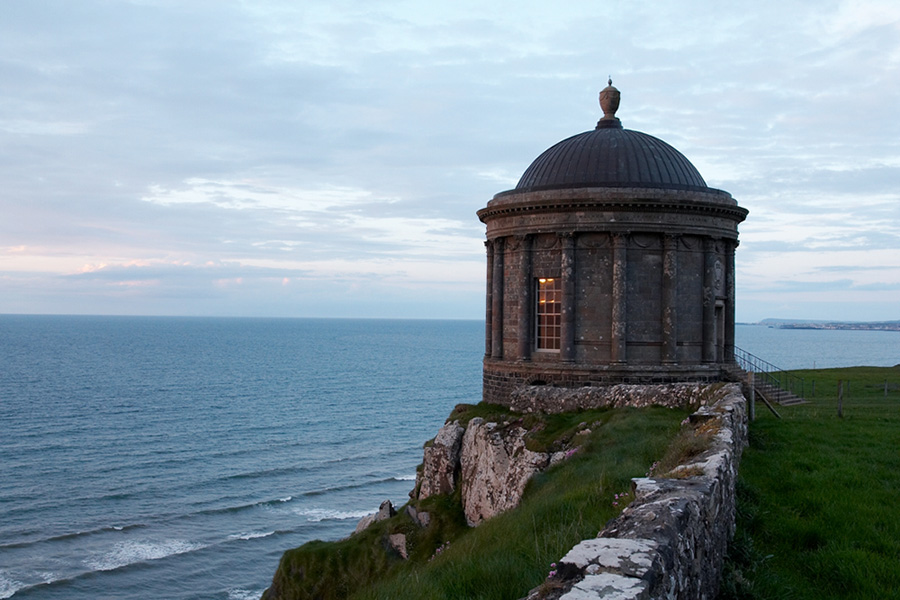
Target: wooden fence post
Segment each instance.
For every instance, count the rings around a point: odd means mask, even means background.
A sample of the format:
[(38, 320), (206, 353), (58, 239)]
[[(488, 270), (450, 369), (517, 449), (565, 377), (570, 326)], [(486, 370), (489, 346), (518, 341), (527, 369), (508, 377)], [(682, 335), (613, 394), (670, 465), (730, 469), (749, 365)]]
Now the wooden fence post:
[(753, 371), (747, 373), (748, 380), (749, 394), (749, 400), (748, 415), (751, 422), (755, 420), (755, 379)]
[(843, 417), (842, 407), (843, 399), (844, 388), (843, 384), (843, 380), (838, 380), (838, 417), (841, 418)]

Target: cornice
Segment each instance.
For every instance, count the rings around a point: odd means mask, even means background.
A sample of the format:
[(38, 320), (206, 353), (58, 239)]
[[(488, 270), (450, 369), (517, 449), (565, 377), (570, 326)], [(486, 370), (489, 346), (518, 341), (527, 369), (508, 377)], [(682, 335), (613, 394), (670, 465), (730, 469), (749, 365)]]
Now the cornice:
[(667, 194), (665, 198), (659, 198), (635, 196), (611, 197), (605, 193), (603, 197), (591, 196), (581, 198), (566, 196), (555, 198), (540, 197), (542, 194), (522, 194), (521, 198), (503, 197), (501, 203), (494, 199), (484, 208), (477, 211), (477, 215), (482, 222), (486, 223), (494, 218), (519, 215), (553, 213), (590, 212), (637, 212), (687, 214), (700, 214), (724, 217), (739, 223), (745, 220), (749, 211), (737, 205), (733, 200), (729, 203), (698, 198), (696, 192), (676, 195)]

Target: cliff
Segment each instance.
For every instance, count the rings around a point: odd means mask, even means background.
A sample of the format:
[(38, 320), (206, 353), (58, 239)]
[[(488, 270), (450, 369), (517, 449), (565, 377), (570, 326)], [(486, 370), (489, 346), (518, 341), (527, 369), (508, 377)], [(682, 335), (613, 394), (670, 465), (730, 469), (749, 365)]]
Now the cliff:
[[(555, 560), (559, 566), (527, 596), (532, 599), (605, 597), (601, 591), (616, 589), (621, 598), (655, 598), (674, 593), (683, 598), (709, 597), (716, 587), (726, 542), (734, 529), (733, 480), (746, 429), (742, 397), (737, 386), (682, 384), (678, 386), (638, 386), (589, 394), (536, 390), (521, 406), (535, 406), (537, 396), (553, 395), (551, 404), (560, 408), (554, 414), (514, 412), (490, 405), (458, 406), (434, 439), (426, 444), (410, 502), (397, 513), (388, 502), (376, 514), (362, 520), (351, 538), (332, 544), (315, 542), (285, 554), (265, 598), (399, 597), (399, 593), (365, 595), (363, 588), (384, 579), (422, 576), (466, 552), (488, 562), (490, 553), (477, 546), (469, 532), (488, 527), (486, 538), (505, 537), (496, 525), (507, 528), (511, 539), (523, 496), (541, 495), (528, 484), (554, 465), (569, 465), (552, 471), (568, 478), (550, 498), (544, 511), (565, 508), (566, 514), (556, 523), (545, 513), (532, 513), (534, 546), (548, 545), (538, 552), (545, 565)], [(609, 451), (610, 466), (624, 461), (613, 452), (641, 453), (639, 436), (645, 436), (648, 448), (660, 457), (669, 437), (653, 438), (659, 425), (647, 425), (636, 437), (615, 429), (636, 416), (678, 423), (686, 405), (700, 408), (680, 425), (680, 450), (657, 470), (665, 475), (633, 479), (631, 495), (622, 491), (621, 497), (634, 501), (623, 511), (618, 502), (622, 483), (606, 480), (592, 461)], [(627, 405), (629, 397), (633, 403), (681, 407), (674, 412), (657, 408), (655, 413), (609, 411), (607, 407)], [(512, 586), (495, 597), (519, 597), (538, 582), (528, 583), (531, 574)], [(539, 542), (540, 534), (552, 539), (570, 528), (565, 519), (578, 522), (564, 540)], [(583, 506), (574, 504), (575, 489), (585, 489)], [(598, 507), (598, 492), (613, 502)], [(454, 597), (458, 592), (436, 592), (433, 597)], [(428, 597), (423, 589), (409, 597)], [(608, 520), (598, 539), (592, 536)], [(576, 404), (579, 412), (565, 411)]]

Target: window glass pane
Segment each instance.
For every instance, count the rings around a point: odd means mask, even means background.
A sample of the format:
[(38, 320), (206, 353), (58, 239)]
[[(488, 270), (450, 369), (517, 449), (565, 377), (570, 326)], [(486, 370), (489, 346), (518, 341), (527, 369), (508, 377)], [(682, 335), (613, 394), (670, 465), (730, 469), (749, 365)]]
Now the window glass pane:
[(561, 283), (559, 278), (541, 278), (537, 280), (536, 330), (536, 346), (538, 350), (559, 350), (561, 335)]

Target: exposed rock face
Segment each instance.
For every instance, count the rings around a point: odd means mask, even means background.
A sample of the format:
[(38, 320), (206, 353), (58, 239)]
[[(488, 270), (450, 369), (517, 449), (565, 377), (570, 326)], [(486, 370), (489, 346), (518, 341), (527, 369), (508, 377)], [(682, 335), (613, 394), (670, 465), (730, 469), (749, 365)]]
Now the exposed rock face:
[(393, 506), (390, 500), (384, 500), (381, 504), (374, 520), (378, 521), (385, 520), (392, 517), (396, 515), (396, 511)]
[(440, 429), (431, 446), (424, 448), (423, 471), (419, 474), (416, 486), (420, 500), (435, 494), (450, 494), (455, 491), (459, 472), (460, 452), (464, 429), (457, 421), (446, 424)]
[(353, 535), (357, 534), (363, 531), (372, 525), (375, 521), (375, 513), (364, 516), (360, 519), (357, 524), (354, 530)]
[(524, 436), (528, 432), (520, 427), (502, 428), (495, 423), (486, 423), (481, 417), (470, 420), (463, 437), (461, 453), (462, 502), (466, 519), (470, 526), (475, 526), (483, 521), (518, 505), (528, 481), (533, 475), (549, 465), (550, 459), (549, 454), (533, 452), (526, 448)]
[[(551, 464), (550, 454), (529, 451), (525, 445), (525, 429), (519, 426), (501, 425), (474, 417), (465, 428), (456, 421), (444, 425), (431, 445), (425, 448), (422, 468), (411, 496), (415, 499), (421, 500), (436, 494), (452, 494), (460, 484), (462, 504), (469, 526), (475, 526), (483, 521), (518, 505), (528, 480), (535, 474)], [(565, 453), (558, 453), (557, 461), (563, 458)]]
[(412, 520), (416, 524), (421, 527), (426, 528), (430, 525), (431, 519), (430, 513), (424, 511), (420, 511), (410, 504), (406, 506), (405, 512)]
[(403, 560), (408, 560), (407, 539), (405, 535), (401, 533), (390, 535), (388, 539), (390, 545), (400, 556)]
[(354, 531), (354, 535), (363, 531), (374, 523), (388, 519), (396, 515), (396, 511), (393, 506), (390, 500), (384, 500), (381, 504), (377, 513), (371, 514), (364, 517), (359, 521)]

